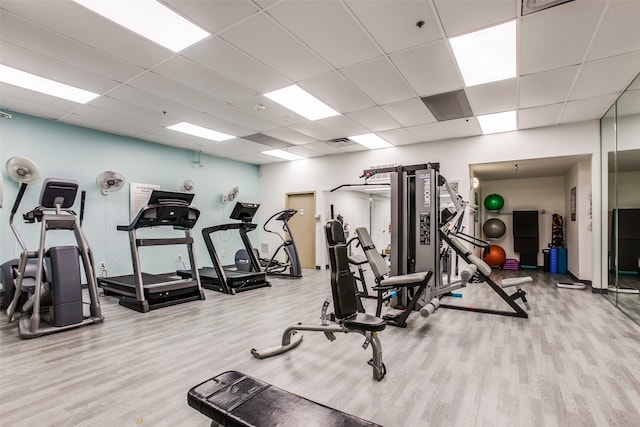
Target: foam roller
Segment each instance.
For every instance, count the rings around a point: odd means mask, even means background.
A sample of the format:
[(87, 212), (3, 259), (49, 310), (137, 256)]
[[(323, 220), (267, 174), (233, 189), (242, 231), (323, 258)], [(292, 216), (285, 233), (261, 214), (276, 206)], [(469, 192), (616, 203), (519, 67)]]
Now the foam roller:
[(465, 284), (469, 282), (476, 273), (477, 271), (477, 266), (473, 264), (470, 264), (465, 267), (460, 273), (460, 277), (463, 283)]
[(526, 283), (531, 282), (532, 282), (532, 278), (531, 276), (528, 276), (524, 277), (519, 277), (503, 279), (501, 283), (502, 288), (506, 287), (515, 286)]
[(420, 314), (423, 318), (427, 318), (432, 314), (439, 308), (440, 304), (440, 300), (437, 298), (433, 298), (430, 302), (420, 309)]

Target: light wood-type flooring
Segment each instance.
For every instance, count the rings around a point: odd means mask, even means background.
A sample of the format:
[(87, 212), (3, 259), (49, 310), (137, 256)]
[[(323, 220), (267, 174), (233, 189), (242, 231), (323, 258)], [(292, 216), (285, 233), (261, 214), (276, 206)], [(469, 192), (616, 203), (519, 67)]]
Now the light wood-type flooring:
[[(494, 276), (534, 275), (534, 281), (524, 286), (531, 306), (528, 319), (442, 309), (426, 320), (414, 312), (406, 329), (389, 327), (380, 334), (388, 374), (381, 383), (372, 381), (372, 370), (367, 364), (372, 350), (363, 350), (361, 334), (341, 334), (331, 343), (321, 333), (305, 332), (302, 344), (291, 352), (265, 360), (253, 359), (249, 349), (278, 345), (284, 327), (298, 322), (317, 323), (322, 303), (330, 294), (329, 271), (304, 270), (304, 279), (272, 279), (273, 286), (231, 296), (206, 290), (207, 299), (164, 308), (141, 314), (121, 307), (113, 297), (101, 297), (105, 319), (104, 323), (29, 340), (19, 339), (16, 326), (6, 324), (6, 315), (0, 314), (0, 426), (209, 426), (210, 420), (186, 404), (189, 388), (228, 369), (240, 371), (302, 396), (388, 427), (399, 426), (640, 426), (640, 328), (602, 296), (586, 290), (557, 289), (558, 277), (536, 271), (495, 271)], [(471, 284), (452, 303), (504, 308), (486, 284)], [(365, 304), (372, 312), (374, 300), (365, 300)]]

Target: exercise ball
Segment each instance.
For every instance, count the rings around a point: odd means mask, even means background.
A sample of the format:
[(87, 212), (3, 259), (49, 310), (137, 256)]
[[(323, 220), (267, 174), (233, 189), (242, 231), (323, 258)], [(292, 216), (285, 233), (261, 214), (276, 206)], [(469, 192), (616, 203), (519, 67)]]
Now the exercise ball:
[(484, 200), (484, 205), (487, 210), (492, 211), (498, 211), (504, 207), (504, 199), (501, 195), (497, 194), (489, 194)]
[(505, 263), (506, 257), (506, 253), (503, 248), (498, 245), (490, 245), (489, 251), (487, 255), (485, 255), (484, 260), (489, 266), (494, 267), (498, 267)]
[(490, 238), (500, 238), (505, 234), (506, 230), (506, 226), (504, 222), (498, 218), (491, 218), (486, 221), (483, 226), (483, 231), (486, 236)]

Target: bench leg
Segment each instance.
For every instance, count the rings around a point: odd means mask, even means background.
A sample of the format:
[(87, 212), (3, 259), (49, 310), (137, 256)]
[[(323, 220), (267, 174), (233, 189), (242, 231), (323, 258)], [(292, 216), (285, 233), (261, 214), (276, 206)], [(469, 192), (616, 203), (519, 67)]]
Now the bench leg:
[(370, 344), (372, 348), (373, 353), (373, 357), (368, 363), (373, 369), (373, 380), (378, 381), (382, 380), (386, 374), (386, 368), (383, 362), (382, 357), (382, 346), (377, 333), (373, 332), (370, 337)]

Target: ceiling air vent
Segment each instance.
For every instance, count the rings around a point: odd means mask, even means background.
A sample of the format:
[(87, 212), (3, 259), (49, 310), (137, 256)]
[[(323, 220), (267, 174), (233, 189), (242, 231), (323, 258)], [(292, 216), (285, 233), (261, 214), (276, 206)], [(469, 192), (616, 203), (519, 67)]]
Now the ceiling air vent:
[(354, 142), (349, 139), (345, 137), (341, 138), (338, 138), (326, 141), (327, 144), (335, 148), (341, 148), (351, 146), (355, 144), (355, 142)]
[(422, 101), (432, 113), (436, 120), (440, 122), (468, 117), (472, 117), (473, 113), (465, 93), (464, 89), (421, 98)]
[(574, 0), (522, 0), (522, 16), (534, 13), (545, 9), (565, 3), (569, 2)]

